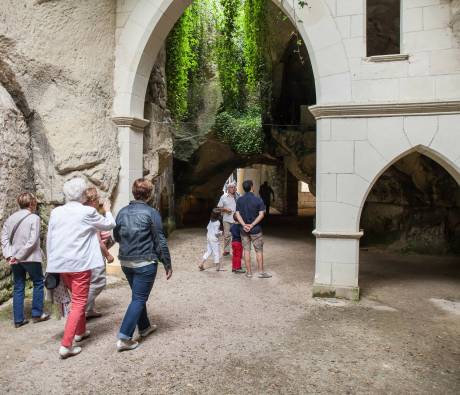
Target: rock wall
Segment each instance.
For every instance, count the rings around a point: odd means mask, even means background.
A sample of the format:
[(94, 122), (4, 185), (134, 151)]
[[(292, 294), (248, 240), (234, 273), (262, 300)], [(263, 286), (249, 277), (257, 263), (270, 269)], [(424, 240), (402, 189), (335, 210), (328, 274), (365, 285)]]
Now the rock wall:
[(460, 187), (452, 177), (439, 165), (427, 157), (414, 153), (402, 159), (388, 169), (375, 184), (368, 197), (362, 214), (361, 225), (365, 232), (361, 245), (376, 244), (388, 245), (392, 250), (409, 251), (434, 254), (439, 253), (460, 252)]
[(116, 130), (110, 119), (113, 91), (113, 75), (115, 36), (115, 2), (111, 0), (68, 0), (54, 1), (32, 0), (2, 0), (0, 6), (0, 73), (3, 77), (1, 82), (9, 91), (23, 113), (31, 133), (36, 189), (38, 194), (47, 202), (61, 202), (63, 197), (61, 191), (63, 182), (76, 175), (83, 175), (106, 195), (111, 195), (117, 182), (119, 163)]
[(166, 229), (170, 230), (175, 227), (174, 220), (174, 191), (173, 168), (173, 137), (170, 113), (166, 106), (167, 98), (166, 79), (165, 75), (166, 52), (164, 47), (160, 52), (151, 74), (147, 90), (145, 106), (145, 117), (150, 120), (150, 124), (146, 128), (144, 134), (144, 144), (143, 148), (144, 152), (144, 177), (151, 179), (154, 183), (153, 206), (159, 209), (166, 226)]
[[(34, 191), (34, 183), (32, 167), (32, 160), (30, 138), (30, 134), (24, 117), (22, 113), (18, 108), (10, 95), (4, 87), (0, 84), (0, 228), (8, 216), (18, 209), (16, 201), (17, 195), (24, 191)], [(11, 283), (10, 268), (3, 259), (0, 259), (0, 303), (8, 299), (11, 293)]]

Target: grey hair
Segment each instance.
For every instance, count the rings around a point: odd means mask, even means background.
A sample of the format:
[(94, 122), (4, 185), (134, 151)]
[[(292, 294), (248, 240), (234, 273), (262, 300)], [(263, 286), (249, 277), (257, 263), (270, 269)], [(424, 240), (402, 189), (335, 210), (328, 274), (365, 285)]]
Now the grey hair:
[(234, 182), (230, 182), (227, 184), (227, 188), (230, 187), (236, 187), (236, 183)]
[(63, 187), (63, 191), (65, 198), (66, 202), (76, 201), (81, 203), (84, 199), (83, 195), (87, 187), (86, 181), (81, 178), (74, 178), (64, 183)]

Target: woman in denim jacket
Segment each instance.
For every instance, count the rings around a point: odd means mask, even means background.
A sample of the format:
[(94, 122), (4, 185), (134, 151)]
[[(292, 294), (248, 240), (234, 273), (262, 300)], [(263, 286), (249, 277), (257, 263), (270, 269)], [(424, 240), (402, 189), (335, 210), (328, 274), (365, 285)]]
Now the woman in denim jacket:
[(119, 331), (117, 346), (118, 351), (132, 350), (138, 346), (138, 342), (133, 340), (133, 335), (137, 325), (140, 337), (146, 337), (157, 329), (156, 325), (150, 323), (147, 314), (146, 303), (148, 299), (156, 277), (158, 263), (161, 261), (166, 271), (166, 278), (170, 279), (172, 275), (171, 259), (166, 239), (163, 230), (161, 217), (157, 210), (150, 207), (147, 203), (151, 197), (153, 185), (150, 181), (143, 179), (137, 179), (133, 185), (132, 192), (135, 200), (130, 202), (128, 206), (121, 209), (116, 218), (116, 226), (114, 230), (114, 238), (119, 244), (119, 260), (130, 286), (132, 290), (132, 299), (126, 312)]

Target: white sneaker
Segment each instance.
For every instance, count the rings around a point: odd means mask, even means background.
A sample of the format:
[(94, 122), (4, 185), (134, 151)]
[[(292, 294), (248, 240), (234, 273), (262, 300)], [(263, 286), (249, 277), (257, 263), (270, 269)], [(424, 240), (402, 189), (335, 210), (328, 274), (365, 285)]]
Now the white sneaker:
[(85, 339), (89, 337), (90, 335), (90, 330), (86, 330), (84, 334), (82, 335), (75, 335), (74, 339), (76, 342), (80, 342)]
[(138, 347), (139, 343), (138, 342), (133, 340), (129, 340), (119, 339), (117, 342), (117, 348), (118, 352), (126, 351), (128, 350), (132, 350)]
[(69, 348), (62, 346), (61, 346), (59, 350), (59, 354), (61, 359), (66, 359), (66, 358), (74, 356), (80, 353), (82, 349), (80, 348), (82, 347), (73, 347)]
[(158, 326), (154, 324), (149, 327), (139, 332), (139, 334), (140, 336), (145, 338), (146, 337), (155, 331), (156, 331), (157, 327)]

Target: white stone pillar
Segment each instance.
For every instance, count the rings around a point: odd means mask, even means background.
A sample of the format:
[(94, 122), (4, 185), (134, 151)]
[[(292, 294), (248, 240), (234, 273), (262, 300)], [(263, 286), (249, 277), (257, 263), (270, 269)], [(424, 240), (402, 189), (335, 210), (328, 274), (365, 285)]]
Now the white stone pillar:
[[(144, 128), (149, 124), (148, 120), (132, 117), (113, 117), (112, 119), (118, 130), (118, 138), (120, 162), (120, 166), (119, 177), (115, 199), (113, 206), (113, 210), (114, 216), (123, 207), (127, 205), (132, 198), (131, 188), (134, 181), (138, 178), (143, 177), (143, 136)], [(121, 267), (117, 257), (118, 253), (118, 243), (111, 250), (111, 254), (116, 258), (113, 263), (106, 266), (108, 274), (115, 275), (122, 275)]]
[(359, 270), (359, 240), (363, 234), (359, 230), (360, 203), (366, 186), (363, 180), (355, 175), (355, 140), (360, 120), (352, 120), (350, 124), (340, 119), (317, 119), (317, 164), (316, 187), (316, 228), (313, 233), (316, 237), (316, 254), (315, 277), (313, 288), (313, 296), (334, 297), (341, 297), (354, 300), (359, 298), (358, 278)]
[(143, 177), (143, 136), (144, 128), (149, 124), (149, 120), (131, 117), (113, 117), (112, 119), (118, 129), (118, 137), (120, 161), (120, 168), (118, 185), (114, 205), (114, 213), (117, 213), (123, 206), (127, 205), (132, 198), (131, 190), (133, 182), (138, 178)]
[(318, 297), (336, 297), (354, 300), (359, 300), (359, 295), (358, 279), (359, 271), (359, 240), (363, 234), (362, 232), (351, 233), (343, 232), (323, 232), (316, 230), (312, 233), (316, 236), (316, 252), (315, 275), (313, 287), (313, 296)]

